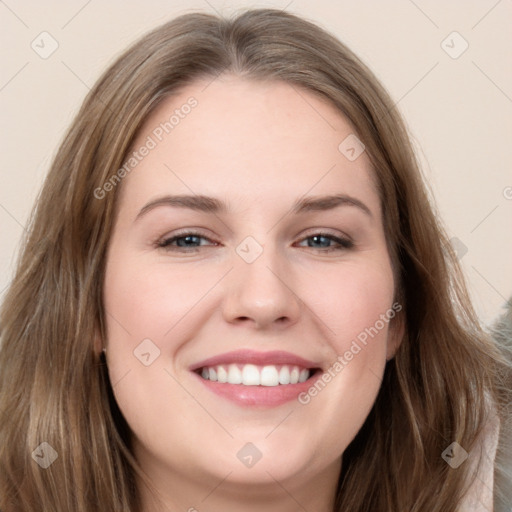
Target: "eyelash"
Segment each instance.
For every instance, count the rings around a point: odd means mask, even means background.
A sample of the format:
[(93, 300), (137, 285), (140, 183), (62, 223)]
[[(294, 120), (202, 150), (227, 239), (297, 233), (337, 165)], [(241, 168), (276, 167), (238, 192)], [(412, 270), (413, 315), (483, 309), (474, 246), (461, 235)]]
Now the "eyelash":
[[(199, 232), (189, 231), (179, 233), (169, 238), (164, 239), (158, 242), (157, 246), (167, 251), (196, 252), (201, 247), (191, 247), (189, 248), (185, 247), (171, 246), (172, 243), (180, 239), (186, 238), (191, 236), (200, 238), (211, 241), (213, 241)], [(328, 253), (334, 251), (339, 251), (352, 249), (354, 245), (353, 241), (348, 238), (338, 237), (328, 233), (322, 232), (317, 232), (300, 240), (301, 242), (312, 238), (319, 237), (326, 238), (340, 244), (335, 247), (320, 248), (310, 247), (324, 253)]]

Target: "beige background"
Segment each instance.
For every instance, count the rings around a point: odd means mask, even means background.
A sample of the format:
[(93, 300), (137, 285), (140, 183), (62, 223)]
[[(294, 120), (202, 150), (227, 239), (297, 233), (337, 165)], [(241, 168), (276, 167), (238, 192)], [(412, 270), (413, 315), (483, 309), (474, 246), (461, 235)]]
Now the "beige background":
[[(512, 292), (512, 30), (512, 0), (446, 1), (397, 0), (389, 1), (276, 0), (263, 2), (206, 0), (158, 1), (51, 1), (39, 2), (0, 0), (0, 28), (2, 32), (0, 91), (2, 153), (0, 171), (0, 226), (2, 241), (0, 249), (0, 300), (10, 280), (18, 247), (30, 210), (61, 138), (86, 93), (99, 75), (121, 50), (149, 29), (179, 14), (192, 10), (229, 14), (242, 7), (272, 6), (305, 16), (331, 31), (350, 47), (368, 64), (391, 94), (408, 123), (440, 213), (451, 237), (455, 237), (477, 312), (485, 323), (493, 321)], [(30, 45), (42, 52), (51, 50), (52, 38), (58, 43), (57, 51), (43, 59)]]

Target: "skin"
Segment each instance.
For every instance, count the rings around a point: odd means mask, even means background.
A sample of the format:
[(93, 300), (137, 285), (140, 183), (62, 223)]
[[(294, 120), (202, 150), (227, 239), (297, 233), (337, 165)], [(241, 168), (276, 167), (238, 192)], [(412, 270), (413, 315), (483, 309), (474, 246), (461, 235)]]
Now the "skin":
[[(285, 350), (314, 361), (324, 370), (349, 349), (353, 340), (393, 306), (395, 283), (384, 234), (379, 198), (366, 152), (351, 162), (337, 148), (354, 130), (333, 106), (310, 92), (279, 82), (256, 82), (225, 74), (212, 82), (195, 82), (161, 104), (148, 119), (133, 147), (140, 147), (155, 128), (193, 95), (199, 103), (124, 179), (108, 254), (104, 290), (108, 339), (96, 341), (105, 346), (109, 373), (117, 402), (132, 431), (135, 455), (160, 496), (160, 504), (142, 484), (143, 512), (162, 510), (261, 511), (331, 510), (344, 451), (363, 424), (375, 400), (386, 363), (397, 350), (402, 331), (393, 319), (305, 406), (295, 400), (276, 407), (244, 407), (213, 394), (188, 371), (191, 364), (234, 349)], [(144, 205), (166, 194), (199, 194), (213, 196), (228, 203), (228, 212), (215, 214), (166, 205), (156, 207), (137, 218)], [(331, 210), (291, 214), (292, 203), (301, 197), (345, 193), (365, 203), (371, 214), (348, 204)], [(159, 248), (158, 242), (178, 233), (183, 228), (195, 228), (206, 238), (195, 239), (191, 247)], [(149, 337), (161, 353), (148, 367), (133, 355), (138, 345)], [(250, 265), (234, 249), (249, 235), (264, 249)], [(236, 453), (249, 441), (263, 454), (251, 469), (242, 464)], [(335, 240), (307, 238), (325, 232), (336, 237), (351, 237), (355, 247), (339, 249)]]

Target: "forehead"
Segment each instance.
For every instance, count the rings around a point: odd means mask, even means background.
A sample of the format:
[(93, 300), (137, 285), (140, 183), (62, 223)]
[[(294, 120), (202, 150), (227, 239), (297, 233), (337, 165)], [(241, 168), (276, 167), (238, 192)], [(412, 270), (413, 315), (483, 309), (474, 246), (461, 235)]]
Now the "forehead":
[(287, 195), (294, 199), (303, 195), (339, 192), (363, 195), (367, 201), (375, 201), (377, 194), (369, 159), (365, 152), (355, 159), (347, 158), (346, 141), (357, 141), (353, 128), (346, 119), (328, 100), (298, 86), (280, 81), (255, 81), (229, 75), (192, 82), (172, 96), (165, 99), (146, 120), (132, 148), (133, 152), (145, 146), (151, 148), (124, 180), (123, 187), (137, 191), (137, 195), (153, 196), (168, 186), (167, 192), (198, 193), (221, 197), (234, 196), (246, 202), (267, 198), (270, 204), (274, 201), (284, 201)]

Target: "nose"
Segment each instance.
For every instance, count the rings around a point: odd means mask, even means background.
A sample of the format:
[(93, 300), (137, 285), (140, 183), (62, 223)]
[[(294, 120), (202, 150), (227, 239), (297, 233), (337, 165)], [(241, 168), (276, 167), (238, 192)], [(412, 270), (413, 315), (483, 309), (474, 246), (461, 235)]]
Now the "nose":
[(261, 255), (255, 260), (249, 263), (235, 253), (233, 269), (228, 275), (222, 307), (224, 319), (230, 323), (246, 323), (257, 329), (289, 327), (299, 320), (302, 302), (297, 293), (294, 277), (286, 258), (267, 246), (263, 248)]

